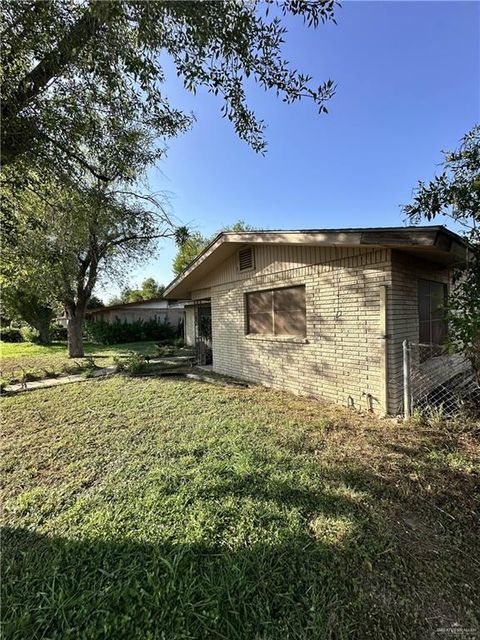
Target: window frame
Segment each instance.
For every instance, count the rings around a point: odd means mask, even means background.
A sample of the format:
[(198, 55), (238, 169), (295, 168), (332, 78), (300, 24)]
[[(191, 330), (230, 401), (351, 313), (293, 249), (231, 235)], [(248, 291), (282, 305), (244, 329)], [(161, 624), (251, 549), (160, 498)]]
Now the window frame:
[[(417, 278), (417, 304), (418, 326), (418, 343), (424, 347), (429, 347), (431, 352), (428, 356), (427, 354), (421, 359), (427, 359), (436, 355), (443, 353), (442, 347), (448, 338), (448, 327), (445, 313), (443, 313), (441, 318), (435, 318), (435, 312), (445, 307), (448, 302), (449, 289), (447, 283), (426, 278)], [(432, 308), (432, 285), (442, 288), (442, 305)], [(426, 297), (428, 301), (428, 320), (424, 320), (424, 312), (421, 307), (424, 301), (422, 289), (426, 285), (428, 285), (428, 293)], [(438, 323), (443, 326), (442, 333), (442, 338), (438, 342), (434, 340), (434, 323)], [(423, 327), (428, 321), (428, 331), (429, 341), (427, 342), (421, 339), (423, 332)]]
[[(306, 288), (305, 284), (296, 284), (294, 285), (287, 285), (279, 287), (249, 291), (245, 293), (245, 336), (250, 337), (284, 339), (299, 339), (306, 338), (307, 334), (307, 315), (306, 292)], [(277, 333), (275, 323), (275, 292), (280, 291), (290, 290), (293, 289), (302, 289), (303, 293), (304, 309), (298, 309), (298, 312), (304, 311), (304, 329), (302, 333)], [(262, 293), (271, 293), (271, 316), (272, 332), (267, 333), (255, 332), (251, 332), (250, 307), (250, 295), (260, 294)]]

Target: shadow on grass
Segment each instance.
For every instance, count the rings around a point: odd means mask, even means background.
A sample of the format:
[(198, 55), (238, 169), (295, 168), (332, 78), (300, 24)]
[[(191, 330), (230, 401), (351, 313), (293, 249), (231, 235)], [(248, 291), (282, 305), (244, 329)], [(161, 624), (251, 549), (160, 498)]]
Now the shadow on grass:
[[(101, 474), (98, 488), (78, 486), (78, 493), (64, 497), (74, 512), (60, 504), (26, 506), (27, 513), (8, 513), (17, 524), (3, 530), (3, 637), (7, 640), (52, 639), (267, 640), (333, 640), (458, 639), (459, 634), (435, 631), (439, 629), (478, 628), (479, 590), (473, 508), (474, 476), (431, 461), (430, 452), (442, 444), (408, 436), (383, 436), (380, 429), (365, 429), (366, 436), (376, 442), (368, 450), (364, 435), (357, 452), (353, 436), (348, 449), (330, 442), (328, 452), (318, 456), (315, 451), (328, 443), (320, 431), (275, 430), (261, 421), (246, 429), (237, 418), (237, 430), (229, 439), (228, 420), (195, 423), (200, 411), (211, 412), (208, 397), (196, 406), (190, 397), (184, 421), (196, 425), (189, 432), (183, 421), (157, 437), (148, 422), (152, 406), (146, 401), (145, 413), (138, 409), (139, 427), (121, 446), (132, 453)], [(249, 396), (237, 396), (239, 416)], [(91, 457), (91, 450), (72, 449)], [(331, 437), (345, 434), (343, 425)]]
[[(3, 638), (174, 639), (226, 638), (230, 640), (324, 639), (341, 640), (348, 638), (377, 639), (449, 637), (435, 634), (435, 630), (461, 621), (470, 628), (475, 614), (468, 611), (468, 599), (459, 594), (451, 602), (445, 590), (450, 580), (448, 565), (429, 567), (436, 555), (419, 560), (410, 541), (392, 532), (396, 525), (378, 516), (382, 511), (331, 488), (313, 491), (283, 482), (264, 482), (260, 473), (243, 476), (231, 474), (222, 481), (191, 495), (184, 508), (185, 532), (165, 534), (166, 515), (160, 501), (157, 515), (153, 506), (144, 516), (150, 518), (147, 529), (142, 529), (142, 506), (130, 513), (123, 538), (73, 538), (45, 535), (19, 527), (3, 528)], [(348, 476), (356, 484), (381, 495), (381, 479), (374, 475), (350, 472), (336, 476), (339, 481)], [(237, 535), (249, 518), (250, 534)], [(174, 535), (191, 540), (175, 543)], [(255, 524), (266, 534), (256, 536)], [(142, 542), (142, 531), (147, 531), (148, 541)], [(192, 523), (191, 504), (198, 531)]]

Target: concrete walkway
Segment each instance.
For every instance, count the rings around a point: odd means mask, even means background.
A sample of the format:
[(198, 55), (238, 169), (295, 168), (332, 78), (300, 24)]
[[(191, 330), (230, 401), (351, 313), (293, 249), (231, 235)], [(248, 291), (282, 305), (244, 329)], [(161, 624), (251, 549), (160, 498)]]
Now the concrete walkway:
[(89, 380), (100, 377), (106, 377), (115, 373), (115, 365), (110, 366), (99, 369), (93, 371), (91, 375), (87, 377), (83, 374), (75, 374), (67, 375), (55, 378), (46, 378), (42, 380), (19, 383), (8, 385), (5, 388), (4, 393), (13, 394), (38, 389), (47, 388)]
[[(110, 365), (105, 367), (94, 369), (88, 377), (83, 373), (66, 375), (54, 378), (46, 378), (41, 380), (22, 383), (11, 384), (6, 386), (3, 393), (9, 395), (37, 389), (43, 389), (78, 382), (82, 382), (96, 378), (103, 377), (107, 377), (116, 373), (116, 365)], [(182, 364), (188, 364), (191, 358), (187, 356), (174, 356), (170, 357), (149, 358), (148, 364), (163, 364), (167, 365)]]

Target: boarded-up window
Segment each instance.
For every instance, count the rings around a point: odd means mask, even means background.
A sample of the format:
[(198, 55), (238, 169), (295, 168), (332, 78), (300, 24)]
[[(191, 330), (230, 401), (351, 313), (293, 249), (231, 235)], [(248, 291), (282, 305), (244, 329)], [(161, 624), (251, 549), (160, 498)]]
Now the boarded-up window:
[(306, 336), (306, 317), (305, 286), (300, 286), (247, 293), (247, 334), (266, 334)]
[(427, 280), (418, 280), (418, 302), (419, 324), (419, 342), (424, 345), (430, 345), (439, 346), (443, 344), (447, 337), (447, 326), (445, 312), (445, 308), (447, 300), (447, 288), (446, 284)]

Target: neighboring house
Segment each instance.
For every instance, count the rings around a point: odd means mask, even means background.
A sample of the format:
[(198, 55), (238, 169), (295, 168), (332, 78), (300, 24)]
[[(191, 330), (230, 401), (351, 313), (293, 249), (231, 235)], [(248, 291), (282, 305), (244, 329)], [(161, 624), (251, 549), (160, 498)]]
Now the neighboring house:
[(155, 320), (160, 323), (167, 322), (173, 327), (177, 328), (183, 320), (184, 310), (184, 303), (176, 300), (166, 300), (163, 298), (156, 298), (154, 299), (114, 305), (88, 310), (86, 315), (87, 319), (95, 321), (99, 320), (103, 320), (110, 323), (117, 322), (126, 322), (128, 323), (140, 320), (144, 321)]
[(430, 367), (439, 381), (464, 369), (466, 361), (459, 355), (443, 355), (440, 346), (446, 335), (442, 309), (451, 282), (452, 266), (464, 260), (468, 247), (460, 237), (441, 226), (421, 227), (222, 233), (165, 289), (164, 297), (188, 299), (185, 308), (185, 338), (190, 344), (200, 342), (211, 348), (213, 370), (219, 373), (292, 391), (390, 414), (397, 414), (402, 408), (402, 340), (431, 345), (421, 366)]

